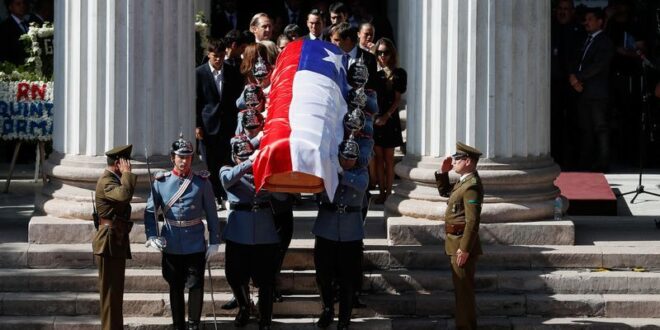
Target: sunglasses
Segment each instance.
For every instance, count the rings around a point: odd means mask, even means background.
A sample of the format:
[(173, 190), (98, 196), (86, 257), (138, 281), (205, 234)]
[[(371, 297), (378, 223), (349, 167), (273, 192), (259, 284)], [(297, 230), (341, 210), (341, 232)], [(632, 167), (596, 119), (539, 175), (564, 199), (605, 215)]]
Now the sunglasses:
[(390, 54), (390, 52), (388, 51), (376, 51), (376, 55), (379, 56), (389, 56)]
[(452, 157), (453, 161), (457, 161), (456, 162), (467, 159), (469, 157), (465, 155), (460, 155), (458, 156), (454, 156)]

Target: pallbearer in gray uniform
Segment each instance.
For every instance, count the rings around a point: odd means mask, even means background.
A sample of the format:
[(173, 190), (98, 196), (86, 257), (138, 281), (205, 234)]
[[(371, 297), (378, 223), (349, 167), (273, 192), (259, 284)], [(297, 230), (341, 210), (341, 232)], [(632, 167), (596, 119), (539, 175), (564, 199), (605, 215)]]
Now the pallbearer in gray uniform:
[(256, 194), (252, 169), (253, 161), (257, 155), (249, 139), (244, 135), (240, 135), (232, 139), (232, 156), (236, 166), (223, 166), (220, 170), (220, 179), (226, 191), (230, 204), (227, 223), (222, 236), (226, 243), (225, 268), (226, 277), (238, 303), (239, 311), (235, 319), (235, 327), (244, 327), (248, 322), (250, 317), (248, 285), (250, 278), (259, 289), (259, 301), (258, 305), (260, 317), (259, 324), (259, 329), (269, 329), (271, 324), (273, 300), (273, 280), (280, 240), (275, 227), (270, 200), (270, 193), (263, 190)]
[(354, 140), (350, 139), (342, 142), (339, 148), (340, 181), (332, 203), (325, 192), (322, 196), (317, 218), (312, 231), (316, 237), (314, 253), (314, 258), (316, 270), (316, 281), (321, 295), (323, 310), (317, 323), (318, 327), (324, 328), (332, 323), (334, 316), (333, 300), (335, 293), (333, 286), (333, 279), (339, 284), (339, 302), (338, 329), (348, 328), (352, 312), (354, 291), (358, 289), (355, 278), (361, 274), (362, 252), (362, 247), (364, 235), (362, 209), (364, 194), (368, 184), (368, 172), (365, 166), (356, 167), (356, 163), (360, 154), (358, 145)]
[[(170, 302), (174, 329), (198, 330), (203, 302), (204, 274), (206, 261), (214, 254), (218, 252), (220, 243), (219, 224), (216, 209), (215, 199), (207, 171), (193, 172), (191, 166), (193, 155), (193, 148), (191, 143), (181, 137), (172, 143), (171, 156), (174, 167), (171, 171), (156, 174), (145, 212), (145, 228), (147, 239), (146, 246), (157, 248), (162, 252), (162, 273), (170, 288)], [(155, 214), (160, 208), (165, 218), (162, 230), (159, 237)], [(186, 328), (184, 289), (189, 289), (188, 323)], [(206, 217), (209, 234), (209, 244), (208, 248), (204, 235), (205, 227), (202, 221)]]

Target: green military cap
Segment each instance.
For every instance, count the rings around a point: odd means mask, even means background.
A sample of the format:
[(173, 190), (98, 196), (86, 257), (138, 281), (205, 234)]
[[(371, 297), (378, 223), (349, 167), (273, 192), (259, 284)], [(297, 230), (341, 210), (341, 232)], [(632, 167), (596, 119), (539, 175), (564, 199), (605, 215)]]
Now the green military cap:
[(110, 158), (119, 159), (121, 158), (130, 159), (133, 145), (129, 144), (130, 145), (124, 145), (115, 147), (112, 149), (105, 152), (105, 155)]
[(461, 142), (457, 142), (456, 145), (456, 153), (452, 156), (453, 158), (468, 157), (476, 159), (478, 159), (482, 154), (479, 150), (475, 148)]

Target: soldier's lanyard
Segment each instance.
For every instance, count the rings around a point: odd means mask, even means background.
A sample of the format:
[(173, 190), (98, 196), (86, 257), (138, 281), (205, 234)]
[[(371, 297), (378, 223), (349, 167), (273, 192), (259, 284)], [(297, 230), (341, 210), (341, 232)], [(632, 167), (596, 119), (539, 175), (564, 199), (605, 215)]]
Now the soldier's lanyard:
[(185, 178), (183, 183), (180, 187), (170, 199), (163, 208), (163, 215), (165, 215), (169, 210), (183, 194), (192, 181), (192, 177), (193, 177), (192, 171), (190, 171), (189, 175)]

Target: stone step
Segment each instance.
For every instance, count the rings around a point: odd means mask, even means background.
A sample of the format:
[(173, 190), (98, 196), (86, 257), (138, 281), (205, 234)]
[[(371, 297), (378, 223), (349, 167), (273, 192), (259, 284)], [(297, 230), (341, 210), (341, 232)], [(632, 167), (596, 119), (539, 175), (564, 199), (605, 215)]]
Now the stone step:
[[(548, 220), (548, 221), (499, 223), (481, 223), (479, 233), (482, 244), (519, 245), (573, 245), (575, 241), (575, 230), (573, 222), (569, 220), (561, 221)], [(445, 236), (444, 221), (423, 219), (407, 217), (389, 217), (387, 221), (387, 237), (390, 245), (439, 245), (444, 244)]]
[[(517, 295), (479, 293), (477, 297), (477, 309), (480, 316), (525, 316), (532, 315), (546, 317), (605, 317), (660, 318), (660, 295), (656, 294), (527, 294)], [(0, 294), (2, 301), (0, 315), (9, 316), (64, 316), (97, 315), (99, 310), (99, 299), (97, 293), (53, 292), (5, 292)], [(413, 316), (452, 315), (454, 308), (453, 294), (446, 292), (431, 292), (398, 295), (378, 294), (362, 296), (362, 301), (367, 304), (366, 308), (354, 310), (354, 315), (360, 317), (393, 316)], [(170, 312), (168, 294), (160, 293), (125, 293), (124, 298), (124, 316), (168, 316)], [(285, 297), (283, 302), (274, 304), (274, 314), (279, 317), (314, 317), (321, 309), (320, 298), (316, 295), (290, 295)], [(231, 294), (217, 292), (214, 296), (217, 315), (227, 316), (234, 315), (235, 311), (224, 311), (219, 307), (231, 298)], [(211, 294), (206, 293), (203, 315), (212, 316)]]
[[(28, 242), (42, 244), (74, 244), (91, 243), (96, 231), (91, 220), (64, 219), (48, 216), (35, 216), (30, 219), (28, 230)], [(313, 239), (312, 229), (317, 213), (317, 207), (307, 202), (303, 205), (298, 207), (294, 210), (294, 238), (299, 239)], [(385, 225), (385, 221), (382, 217), (382, 211), (374, 210), (370, 211), (365, 224), (366, 239), (384, 239), (386, 236)], [(146, 239), (143, 221), (135, 221), (129, 237), (132, 243), (144, 243)], [(226, 223), (226, 211), (218, 212), (220, 220), (220, 231)], [(205, 230), (207, 237), (208, 239), (208, 234)]]
[[(551, 318), (529, 317), (479, 317), (478, 322), (479, 329), (529, 329), (548, 330), (571, 329), (596, 329), (605, 330), (628, 329), (660, 329), (660, 319), (648, 318)], [(97, 330), (100, 326), (100, 319), (96, 316), (49, 316), (45, 317), (13, 316), (0, 316), (0, 330), (27, 329), (54, 330)], [(454, 319), (436, 317), (428, 318), (380, 318), (352, 318), (351, 329), (375, 330), (408, 329), (424, 330), (453, 328)], [(131, 330), (145, 329), (156, 330), (171, 330), (171, 319), (167, 317), (124, 317), (124, 329)], [(273, 318), (273, 329), (311, 330), (318, 329), (314, 324), (317, 318)], [(218, 329), (233, 329), (233, 317), (217, 317), (217, 323)], [(202, 330), (214, 330), (213, 317), (203, 317), (201, 326)], [(250, 330), (258, 329), (255, 318), (243, 329)]]
[[(478, 264), (479, 269), (524, 269), (563, 268), (602, 268), (627, 269), (635, 267), (642, 267), (648, 270), (660, 269), (660, 250), (653, 246), (637, 247), (593, 246), (516, 246), (486, 245)], [(52, 244), (2, 243), (0, 247), (0, 268), (96, 268), (91, 250), (91, 244)], [(447, 269), (449, 265), (448, 258), (440, 246), (388, 246), (385, 239), (365, 239), (364, 261), (365, 269)], [(314, 269), (313, 258), (314, 239), (294, 239), (284, 261), (284, 269), (309, 270)], [(133, 258), (127, 262), (128, 268), (159, 268), (161, 263), (161, 254), (157, 250), (145, 248), (143, 244), (132, 244)], [(215, 267), (221, 267), (224, 263), (224, 243), (220, 252), (210, 260)]]
[[(479, 271), (476, 275), (476, 291), (486, 293), (559, 293), (582, 294), (660, 294), (660, 273), (654, 272), (615, 271), (609, 272), (592, 272), (581, 270), (513, 271)], [(9, 292), (55, 292), (59, 291), (86, 292), (97, 292), (97, 269), (0, 269), (0, 291)], [(363, 278), (363, 291), (374, 294), (388, 293), (393, 294), (416, 292), (453, 292), (451, 273), (447, 270), (387, 270), (366, 272)], [(160, 269), (126, 269), (125, 292), (132, 293), (148, 292), (163, 293), (168, 291), (168, 285), (164, 280)], [(314, 270), (297, 271), (285, 270), (278, 277), (278, 289), (285, 294), (317, 294)], [(231, 292), (223, 269), (212, 269), (214, 292)], [(210, 293), (210, 285), (206, 276), (206, 291)]]

